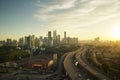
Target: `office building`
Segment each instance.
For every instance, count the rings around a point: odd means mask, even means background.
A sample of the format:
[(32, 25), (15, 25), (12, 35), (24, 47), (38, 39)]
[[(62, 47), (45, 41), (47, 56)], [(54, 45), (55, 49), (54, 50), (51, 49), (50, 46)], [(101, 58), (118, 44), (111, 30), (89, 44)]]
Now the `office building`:
[(48, 31), (48, 39), (52, 39), (51, 32), (52, 31)]
[(48, 46), (53, 46), (53, 42), (51, 34), (51, 31), (48, 31)]
[(19, 39), (18, 46), (25, 46), (25, 37), (24, 39), (23, 37)]
[(54, 31), (53, 32), (53, 45), (56, 46), (57, 44), (57, 34), (56, 30)]
[(7, 39), (6, 46), (11, 46), (12, 44), (12, 39)]
[(35, 48), (38, 48), (40, 45), (40, 38), (39, 40), (36, 36), (35, 41)]
[(64, 32), (64, 38), (62, 40), (62, 44), (67, 44), (67, 39), (66, 32)]
[(13, 40), (11, 46), (15, 46), (13, 47), (18, 46), (18, 44), (17, 40)]
[(59, 45), (60, 45), (60, 35), (57, 35), (56, 44)]
[(25, 46), (28, 48), (35, 48), (35, 39), (34, 41), (35, 36), (33, 34), (32, 36), (30, 35), (27, 37), (25, 37)]

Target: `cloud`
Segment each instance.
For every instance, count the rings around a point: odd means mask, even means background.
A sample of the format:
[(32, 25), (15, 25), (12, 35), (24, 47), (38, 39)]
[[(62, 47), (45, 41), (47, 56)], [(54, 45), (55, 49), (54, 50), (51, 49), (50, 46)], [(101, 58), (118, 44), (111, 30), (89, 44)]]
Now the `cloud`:
[(74, 7), (74, 2), (77, 0), (71, 0), (69, 1), (64, 2), (61, 4), (57, 4), (48, 8), (48, 11), (59, 10), (66, 9), (70, 9), (68, 8)]
[[(74, 30), (76, 28), (81, 27), (85, 26), (84, 27), (94, 24), (96, 24), (109, 19), (113, 17), (120, 16), (120, 1), (118, 0), (49, 0), (51, 1), (47, 0), (41, 0), (39, 4), (38, 2), (38, 10), (34, 15), (35, 17), (41, 21), (42, 21), (45, 26), (50, 27), (56, 29), (62, 28), (67, 29), (71, 28), (71, 30)], [(59, 26), (61, 27), (56, 27)]]
[(60, 0), (54, 1), (56, 0), (52, 0), (47, 2), (42, 2), (37, 5), (40, 7), (40, 12), (38, 13), (48, 13), (54, 11), (62, 10), (67, 9), (74, 7), (74, 2), (75, 4), (76, 0)]

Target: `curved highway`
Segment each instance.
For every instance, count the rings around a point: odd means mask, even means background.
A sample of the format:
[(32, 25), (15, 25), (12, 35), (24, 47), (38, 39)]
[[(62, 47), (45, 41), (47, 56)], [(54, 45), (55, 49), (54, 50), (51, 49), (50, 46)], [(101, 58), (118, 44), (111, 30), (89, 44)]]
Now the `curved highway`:
[(92, 66), (88, 65), (86, 61), (87, 61), (85, 55), (86, 55), (86, 51), (87, 49), (86, 48), (84, 49), (83, 50), (78, 52), (75, 56), (76, 60), (79, 64), (79, 67), (83, 69), (85, 69), (83, 70), (91, 76), (88, 77), (93, 77), (92, 80), (110, 80), (110, 79), (98, 71), (95, 70)]
[(84, 72), (83, 70), (79, 69), (79, 66), (78, 68), (77, 63), (75, 59), (75, 55), (79, 52), (79, 50), (75, 50), (77, 51), (71, 52), (68, 54), (67, 55), (64, 61), (64, 67), (69, 77), (73, 80), (89, 80), (92, 78), (89, 78), (89, 75), (85, 73)]
[(75, 54), (75, 52), (70, 52), (66, 57), (64, 61), (64, 67), (67, 73), (72, 80), (81, 80), (78, 76), (76, 72), (75, 66), (74, 66), (73, 62), (73, 58)]

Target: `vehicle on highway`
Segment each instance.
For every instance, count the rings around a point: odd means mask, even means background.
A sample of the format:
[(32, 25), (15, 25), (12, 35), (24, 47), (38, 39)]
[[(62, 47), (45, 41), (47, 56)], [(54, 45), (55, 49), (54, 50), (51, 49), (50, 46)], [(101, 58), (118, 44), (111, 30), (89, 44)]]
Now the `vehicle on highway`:
[(75, 66), (79, 65), (78, 64), (78, 62), (75, 62)]
[(81, 74), (77, 74), (79, 75), (77, 76), (81, 78), (83, 76)]
[(86, 80), (90, 80), (88, 77)]

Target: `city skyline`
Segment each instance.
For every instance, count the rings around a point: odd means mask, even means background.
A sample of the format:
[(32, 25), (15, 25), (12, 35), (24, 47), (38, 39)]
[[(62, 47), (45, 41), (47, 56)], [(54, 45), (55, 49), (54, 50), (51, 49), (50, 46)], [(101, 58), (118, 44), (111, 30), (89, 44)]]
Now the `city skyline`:
[(53, 30), (53, 34), (51, 31), (48, 31), (47, 36), (42, 36), (36, 37), (35, 35), (31, 35), (22, 37), (19, 38), (19, 40), (15, 40), (10, 38), (5, 39), (7, 40), (0, 41), (0, 46), (13, 46), (14, 47), (19, 46), (23, 46), (29, 49), (32, 48), (30, 49), (35, 48), (36, 48), (44, 46), (50, 46), (48, 47), (63, 45), (77, 45), (79, 41), (77, 37), (71, 37), (67, 36), (66, 32), (64, 32), (64, 36), (65, 37), (61, 38), (61, 35), (57, 34), (57, 33), (56, 29), (54, 32)]
[(69, 36), (72, 37), (74, 36), (79, 38), (80, 40), (84, 40), (93, 39), (98, 36), (103, 40), (120, 40), (120, 35), (119, 31), (120, 27), (120, 1), (118, 0), (72, 0), (50, 0), (52, 1), (46, 0), (1, 0), (0, 3), (0, 13), (0, 40), (4, 40), (7, 38), (18, 39), (23, 36), (30, 35), (42, 36), (46, 36), (46, 34), (48, 31), (52, 31), (56, 30), (61, 36), (64, 36), (63, 33), (65, 30)]
[[(42, 38), (51, 38), (52, 40), (56, 39), (57, 36), (60, 36), (62, 38), (60, 39), (69, 38), (72, 36), (68, 35), (69, 34), (65, 31), (64, 30), (61, 36), (56, 30), (53, 31), (48, 31), (44, 34), (47, 34), (45, 36), (41, 35), (37, 36), (33, 34), (26, 35), (18, 37), (18, 39), (16, 39), (8, 37), (6, 39), (2, 40), (0, 40), (0, 41), (4, 41), (8, 39), (15, 40), (19, 41), (19, 39), (24, 37), (33, 36), (39, 39)], [(73, 36), (73, 38), (79, 38), (74, 36)]]

